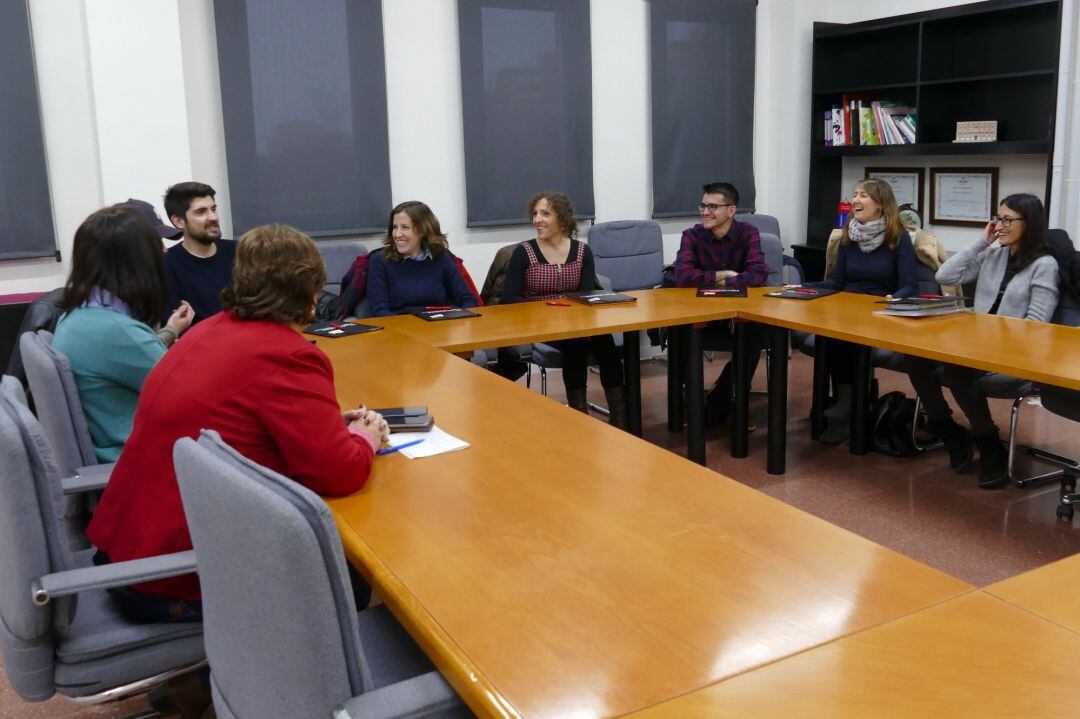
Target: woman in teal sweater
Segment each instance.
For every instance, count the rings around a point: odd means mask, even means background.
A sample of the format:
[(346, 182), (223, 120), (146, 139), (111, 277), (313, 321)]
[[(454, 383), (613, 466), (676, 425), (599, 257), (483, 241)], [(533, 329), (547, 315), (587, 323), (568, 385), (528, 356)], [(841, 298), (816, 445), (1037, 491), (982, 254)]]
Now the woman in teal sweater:
[(162, 315), (168, 300), (163, 267), (161, 240), (146, 219), (131, 207), (116, 204), (91, 214), (75, 233), (72, 268), (65, 287), (64, 306), (73, 308), (59, 321), (52, 346), (69, 359), (97, 458), (102, 462), (116, 461), (129, 435), (139, 394), (146, 376), (176, 338), (190, 325), (194, 313), (185, 301), (159, 330), (152, 327)]

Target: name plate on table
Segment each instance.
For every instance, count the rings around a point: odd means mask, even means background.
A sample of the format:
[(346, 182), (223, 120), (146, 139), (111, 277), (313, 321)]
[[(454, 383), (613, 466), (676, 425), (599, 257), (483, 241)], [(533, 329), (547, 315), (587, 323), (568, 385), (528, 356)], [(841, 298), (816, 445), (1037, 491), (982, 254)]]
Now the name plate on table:
[(417, 311), (413, 313), (418, 318), (431, 322), (477, 317), (480, 315), (464, 308), (449, 308), (445, 309)]
[(322, 321), (310, 324), (302, 331), (305, 333), (322, 337), (339, 338), (364, 333), (381, 330), (383, 327), (352, 323), (339, 323)]
[(770, 297), (803, 300), (810, 300), (834, 294), (838, 292), (837, 290), (804, 288), (793, 288), (779, 291), (767, 293), (763, 296)]
[(638, 298), (623, 294), (614, 292), (599, 291), (601, 292), (577, 293), (571, 293), (564, 296), (568, 299), (583, 304), (592, 306), (629, 303), (636, 302)]
[(701, 288), (697, 290), (696, 297), (747, 297), (747, 290), (744, 288), (732, 288), (724, 287), (722, 288)]

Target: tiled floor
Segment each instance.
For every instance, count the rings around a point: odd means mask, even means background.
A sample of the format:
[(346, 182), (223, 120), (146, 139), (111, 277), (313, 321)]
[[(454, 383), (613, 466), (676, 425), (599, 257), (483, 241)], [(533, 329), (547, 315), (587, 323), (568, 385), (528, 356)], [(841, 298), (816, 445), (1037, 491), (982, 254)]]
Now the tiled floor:
[[(974, 469), (962, 476), (950, 472), (943, 449), (910, 460), (872, 454), (855, 458), (845, 446), (833, 447), (810, 441), (808, 420), (812, 361), (796, 353), (789, 366), (789, 409), (787, 473), (780, 477), (765, 473), (766, 397), (752, 396), (751, 415), (762, 428), (750, 435), (750, 457), (741, 460), (730, 458), (726, 427), (708, 433), (708, 467), (842, 527), (976, 585), (982, 586), (1080, 551), (1080, 528), (1056, 521), (1057, 483), (1023, 491), (1013, 486), (995, 492), (977, 489)], [(643, 363), (643, 433), (648, 441), (685, 454), (685, 433), (669, 434), (666, 427), (666, 370), (662, 362)], [(60, 698), (38, 705), (24, 704), (0, 678), (0, 719), (121, 717), (145, 706), (141, 698), (122, 705), (79, 710)], [(1019, 438), (1065, 455), (1080, 456), (1080, 427), (1039, 407), (1023, 407)], [(905, 376), (880, 370), (878, 376), (882, 392), (898, 389), (913, 394)], [(1007, 428), (1010, 402), (991, 401), (999, 426)], [(552, 399), (562, 399), (561, 378), (553, 372), (550, 381)], [(591, 397), (603, 402), (597, 376), (590, 377)], [(705, 366), (709, 382), (719, 373), (722, 359)], [(765, 383), (760, 371), (757, 384)]]

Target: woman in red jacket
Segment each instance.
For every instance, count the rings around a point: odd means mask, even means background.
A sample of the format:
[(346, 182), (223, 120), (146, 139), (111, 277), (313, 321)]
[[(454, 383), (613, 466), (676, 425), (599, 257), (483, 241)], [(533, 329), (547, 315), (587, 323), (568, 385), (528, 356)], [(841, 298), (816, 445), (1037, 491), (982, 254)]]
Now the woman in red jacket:
[[(148, 375), (135, 413), (133, 429), (87, 531), (97, 551), (96, 563), (126, 560), (192, 549), (172, 461), (173, 446), (180, 437), (196, 437), (202, 428), (217, 430), (225, 442), (251, 460), (291, 478), (320, 494), (343, 495), (358, 491), (368, 479), (375, 450), (386, 437), (386, 423), (377, 413), (353, 410), (341, 414), (335, 395), (332, 366), (326, 355), (299, 334), (314, 316), (315, 299), (326, 280), (322, 259), (312, 239), (290, 227), (277, 225), (254, 228), (237, 245), (232, 285), (221, 292), (224, 311), (190, 329)], [(191, 575), (137, 585), (112, 592), (121, 610), (133, 619), (146, 621), (197, 620), (201, 617), (201, 596), (196, 575)]]

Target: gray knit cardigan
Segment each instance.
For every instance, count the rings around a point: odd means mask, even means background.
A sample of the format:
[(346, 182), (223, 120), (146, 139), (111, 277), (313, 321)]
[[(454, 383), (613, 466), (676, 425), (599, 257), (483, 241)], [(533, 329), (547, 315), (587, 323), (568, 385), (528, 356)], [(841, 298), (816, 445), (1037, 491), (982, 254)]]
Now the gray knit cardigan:
[[(935, 276), (938, 283), (943, 285), (964, 284), (977, 280), (974, 307), (976, 312), (988, 313), (996, 299), (1000, 285), (1005, 273), (1010, 253), (1007, 247), (989, 245), (980, 237), (974, 243), (951, 256), (939, 269)], [(1015, 275), (1006, 287), (997, 315), (1045, 322), (1050, 320), (1057, 306), (1059, 275), (1057, 262), (1052, 256), (1046, 255), (1036, 259)]]

